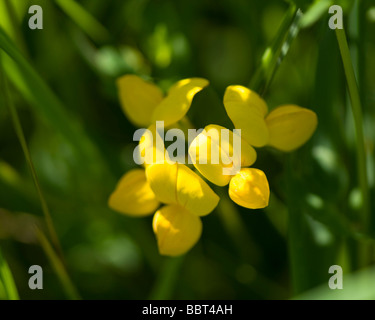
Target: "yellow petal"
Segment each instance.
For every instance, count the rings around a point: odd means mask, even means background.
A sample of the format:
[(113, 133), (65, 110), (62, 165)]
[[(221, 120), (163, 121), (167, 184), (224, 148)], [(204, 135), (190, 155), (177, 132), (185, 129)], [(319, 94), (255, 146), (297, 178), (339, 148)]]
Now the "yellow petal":
[[(204, 131), (201, 133), (194, 139), (189, 147), (189, 154), (193, 161), (195, 168), (207, 179), (216, 185), (223, 186), (228, 184), (231, 178), (231, 174), (224, 171), (224, 168), (229, 169), (240, 170), (241, 166), (250, 166), (256, 161), (256, 151), (243, 139), (241, 139), (241, 147), (240, 152), (236, 151), (233, 146), (234, 142), (234, 135), (232, 131), (221, 126), (215, 125), (210, 125), (205, 127)], [(228, 134), (224, 135), (222, 130), (228, 130)]]
[(157, 208), (159, 204), (146, 179), (145, 170), (141, 169), (133, 169), (127, 173), (121, 178), (114, 191), (110, 196), (109, 201), (109, 207), (119, 212), (133, 216), (144, 216), (152, 214)]
[(246, 140), (242, 139), (241, 146), (241, 167), (246, 167), (250, 166), (255, 163), (255, 162), (257, 158), (257, 154), (255, 150), (251, 145), (246, 142)]
[(240, 102), (246, 104), (250, 108), (257, 108), (264, 117), (268, 112), (268, 108), (266, 102), (255, 92), (243, 86), (237, 85), (233, 85), (227, 87), (224, 97), (224, 103), (236, 102)]
[(152, 118), (152, 122), (159, 121), (164, 121), (166, 127), (171, 125), (180, 120), (185, 116), (189, 109), (191, 105), (193, 99), (196, 94), (210, 83), (205, 79), (199, 78), (192, 78), (190, 79), (185, 79), (178, 82), (170, 89), (168, 94), (158, 106), (155, 110)]
[(157, 163), (164, 163), (169, 157), (167, 152), (166, 152), (164, 143), (163, 139), (157, 130), (156, 125), (154, 124), (148, 127), (148, 128), (142, 136), (139, 142), (137, 149), (137, 154), (134, 156), (140, 156), (144, 160), (143, 164), (145, 168), (149, 165)]
[(177, 184), (178, 163), (172, 164), (165, 163), (163, 164), (154, 164), (147, 166), (146, 173), (148, 182), (156, 197), (160, 202), (168, 204), (177, 204), (177, 196), (176, 192)]
[(257, 147), (262, 147), (268, 143), (269, 137), (268, 130), (264, 118), (267, 111), (267, 106), (262, 98), (254, 92), (242, 86), (229, 86), (226, 90), (224, 97), (224, 105), (227, 113), (234, 125), (236, 129), (241, 129), (242, 138), (246, 140), (251, 145)]
[(239, 205), (248, 208), (252, 209), (256, 209), (263, 208), (268, 206), (270, 192), (267, 178), (263, 171), (258, 169), (250, 168), (244, 168), (235, 176), (231, 179), (229, 187), (229, 195), (232, 200)]
[(270, 112), (266, 118), (266, 124), (267, 124), (270, 136), (269, 145), (274, 147), (282, 151), (291, 151), (297, 149), (309, 140), (317, 126), (317, 115), (313, 111), (294, 105), (285, 105), (277, 108)]
[(185, 165), (176, 163), (172, 164), (164, 163), (166, 164), (155, 164), (148, 166), (146, 172), (149, 183), (158, 200), (167, 204), (178, 204), (194, 214), (201, 216), (209, 214), (217, 205), (219, 201), (219, 198), (212, 190), (203, 179)]
[(121, 77), (117, 80), (117, 84), (121, 105), (125, 114), (132, 123), (140, 127), (146, 127), (150, 125), (152, 115), (155, 109), (163, 99), (163, 95), (160, 89), (153, 84), (145, 81), (141, 78), (135, 75), (126, 75)]
[(178, 164), (177, 189), (177, 199), (178, 203), (192, 213), (199, 216), (203, 216), (208, 214), (214, 210), (218, 203), (220, 199), (202, 178), (186, 166), (182, 164)]
[[(222, 126), (216, 125), (209, 125), (205, 127), (205, 131), (208, 132), (210, 136), (216, 136), (209, 133), (215, 131), (219, 134), (216, 134), (219, 138), (218, 144), (216, 140), (216, 142), (219, 146), (222, 151), (229, 157), (233, 157), (233, 161), (240, 160), (240, 166), (243, 167), (251, 166), (256, 161), (257, 155), (255, 149), (250, 145), (241, 137), (241, 151), (239, 155), (234, 148), (234, 132)], [(228, 130), (228, 137), (220, 134), (221, 130)]]
[[(206, 132), (202, 132), (193, 140), (189, 147), (189, 155), (193, 161), (195, 168), (207, 179), (211, 182), (219, 186), (224, 186), (229, 183), (231, 176), (229, 175), (224, 175), (223, 172), (224, 165), (220, 155), (221, 150), (219, 145), (208, 136)], [(214, 154), (215, 152), (217, 155), (216, 160)]]
[(153, 229), (156, 236), (160, 254), (170, 256), (176, 256), (181, 255), (187, 252), (196, 244), (200, 237), (202, 232), (202, 223), (199, 217), (190, 213), (185, 209), (178, 205), (169, 205), (162, 208), (156, 212), (153, 221)]

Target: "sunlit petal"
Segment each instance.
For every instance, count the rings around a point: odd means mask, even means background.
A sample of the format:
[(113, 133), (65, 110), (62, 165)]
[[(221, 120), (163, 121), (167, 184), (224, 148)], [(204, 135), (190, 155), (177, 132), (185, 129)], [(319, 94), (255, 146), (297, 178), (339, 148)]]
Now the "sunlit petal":
[(242, 138), (246, 140), (251, 145), (257, 147), (261, 147), (267, 144), (269, 139), (268, 130), (264, 118), (267, 111), (267, 106), (262, 98), (261, 98), (254, 92), (244, 87), (238, 86), (231, 86), (226, 89), (224, 97), (224, 105), (227, 113), (234, 125), (236, 129), (242, 129)]
[(145, 170), (141, 169), (133, 169), (127, 173), (121, 178), (114, 191), (110, 196), (109, 201), (109, 205), (112, 209), (127, 215), (136, 216), (144, 216), (152, 214), (157, 208), (159, 204), (146, 179)]
[(164, 255), (173, 256), (181, 255), (187, 252), (196, 244), (200, 237), (202, 232), (202, 223), (199, 217), (191, 213), (179, 205), (169, 205), (162, 208), (156, 212), (153, 221), (153, 229), (156, 236), (160, 254)]
[(168, 204), (177, 204), (177, 179), (178, 165), (177, 163), (173, 164), (163, 163), (165, 164), (155, 164), (147, 166), (146, 173), (150, 186), (159, 201)]
[(120, 77), (117, 81), (117, 83), (121, 105), (125, 114), (132, 123), (140, 127), (146, 127), (150, 125), (152, 115), (155, 109), (163, 99), (163, 95), (160, 89), (152, 83), (147, 82), (141, 78), (135, 75), (127, 75)]
[(239, 205), (248, 208), (253, 209), (257, 209), (267, 207), (268, 205), (270, 193), (268, 181), (266, 176), (264, 172), (258, 169), (250, 168), (243, 168), (238, 174), (231, 179), (229, 187), (229, 195), (232, 200)]
[(254, 108), (258, 109), (263, 116), (267, 115), (268, 109), (266, 102), (255, 92), (251, 90), (246, 87), (238, 85), (233, 85), (227, 87), (224, 97), (224, 103), (236, 102), (240, 102), (246, 104), (250, 108)]
[(154, 124), (149, 126), (145, 132), (142, 136), (139, 142), (139, 145), (137, 151), (139, 152), (134, 156), (138, 156), (144, 159), (143, 165), (146, 167), (151, 164), (160, 163), (164, 163), (168, 158), (169, 160), (168, 154), (165, 149), (165, 145), (163, 139), (160, 134), (156, 129), (156, 125)]
[[(233, 174), (243, 166), (250, 166), (256, 161), (256, 152), (244, 139), (240, 139), (241, 144), (241, 148), (237, 150), (233, 138), (238, 136), (234, 136), (233, 132), (221, 126), (215, 125), (210, 125), (193, 140), (189, 148), (189, 154), (193, 161), (195, 167), (204, 177), (216, 185), (223, 186), (228, 184)], [(227, 135), (223, 135), (223, 130), (228, 131)], [(234, 171), (230, 174), (230, 169), (231, 167)], [(224, 171), (225, 167), (229, 171)]]
[(168, 94), (158, 106), (155, 110), (153, 114), (152, 121), (164, 121), (166, 127), (180, 120), (185, 116), (189, 109), (191, 105), (193, 99), (196, 94), (210, 83), (205, 79), (199, 78), (192, 78), (190, 79), (185, 79), (178, 82), (170, 89)]
[(317, 115), (313, 111), (294, 105), (285, 105), (277, 108), (270, 112), (266, 118), (266, 123), (270, 134), (269, 145), (283, 151), (291, 151), (297, 149), (309, 140), (317, 126)]
[(202, 178), (186, 166), (182, 164), (166, 164), (155, 164), (147, 167), (147, 178), (154, 193), (159, 201), (168, 204), (178, 204), (185, 208), (193, 214), (201, 216), (209, 214), (217, 205), (219, 201), (219, 198)]
[(199, 216), (203, 216), (208, 214), (212, 212), (217, 205), (220, 199), (202, 178), (197, 174), (186, 166), (178, 163), (177, 191), (177, 197), (178, 203), (192, 213)]

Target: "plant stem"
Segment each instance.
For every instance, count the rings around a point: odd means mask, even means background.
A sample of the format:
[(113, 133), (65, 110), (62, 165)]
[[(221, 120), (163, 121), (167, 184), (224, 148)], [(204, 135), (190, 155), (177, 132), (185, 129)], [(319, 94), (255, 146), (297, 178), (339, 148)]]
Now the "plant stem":
[(285, 15), (277, 34), (273, 41), (272, 45), (265, 50), (262, 57), (260, 66), (250, 84), (250, 88), (258, 92), (262, 95), (266, 92), (276, 72), (276, 71), (282, 60), (286, 55), (289, 49), (291, 43), (297, 34), (299, 27), (299, 21), (302, 15), (296, 6), (292, 4)]
[(365, 141), (363, 127), (363, 119), (360, 95), (352, 63), (346, 35), (344, 29), (337, 29), (335, 30), (344, 68), (351, 102), (351, 106), (354, 119), (356, 134), (356, 144), (358, 175), (359, 183), (362, 194), (362, 198), (363, 202), (361, 216), (363, 231), (369, 231), (371, 223), (370, 210), (370, 204), (367, 173), (366, 154)]
[(258, 262), (260, 257), (259, 252), (252, 239), (247, 229), (243, 220), (234, 203), (225, 195), (223, 191), (217, 188), (216, 191), (221, 199), (219, 204), (217, 208), (217, 213), (220, 220), (225, 230), (232, 240), (242, 260), (250, 264), (254, 264)]
[(287, 195), (288, 217), (288, 228), (287, 235), (290, 270), (291, 268), (292, 289), (293, 295), (299, 294), (309, 288), (308, 278), (309, 271), (308, 260), (307, 256), (310, 254), (307, 249), (306, 239), (307, 231), (306, 222), (300, 208), (299, 202), (296, 196), (298, 187), (295, 182), (293, 166), (293, 155), (286, 155), (286, 187)]
[(72, 300), (79, 300), (81, 299), (73, 283), (70, 278), (64, 265), (61, 260), (57, 255), (54, 250), (47, 238), (41, 231), (38, 227), (35, 227), (37, 237), (41, 245), (57, 275), (63, 287), (67, 297)]
[(162, 267), (161, 271), (151, 292), (150, 297), (151, 300), (166, 300), (171, 299), (175, 285), (176, 281), (177, 281), (180, 268), (184, 260), (185, 255), (178, 257), (170, 257), (166, 258), (165, 262)]

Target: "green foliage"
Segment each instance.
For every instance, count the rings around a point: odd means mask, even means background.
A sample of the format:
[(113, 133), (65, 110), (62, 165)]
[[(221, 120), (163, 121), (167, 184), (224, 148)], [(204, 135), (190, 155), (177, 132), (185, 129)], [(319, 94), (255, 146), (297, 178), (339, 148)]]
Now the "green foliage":
[(0, 300), (18, 300), (19, 298), (18, 294), (11, 271), (7, 263), (0, 250)]
[[(9, 94), (17, 112), (27, 147), (64, 254), (63, 261), (48, 234), (33, 178), (28, 169), (10, 113), (2, 93), (0, 99), (0, 242), (4, 255), (0, 255), (0, 298), (9, 299), (31, 299), (78, 298), (78, 290), (83, 299), (144, 299), (148, 298), (209, 299), (343, 299), (374, 298), (374, 290), (366, 284), (373, 281), (374, 269), (358, 271), (362, 266), (371, 264), (375, 236), (364, 225), (362, 212), (367, 199), (367, 214), (374, 225), (374, 118), (375, 75), (370, 72), (375, 67), (375, 26), (370, 1), (333, 1), (343, 7), (351, 57), (345, 52), (346, 70), (351, 62), (355, 76), (350, 74), (350, 90), (358, 83), (362, 117), (358, 117), (359, 101), (354, 101), (354, 118), (347, 92), (347, 83), (335, 32), (328, 28), (328, 8), (332, 2), (328, 0), (268, 1), (168, 1), (36, 0), (31, 3), (43, 6), (44, 30), (28, 29), (28, 1), (0, 0), (0, 48), (5, 74), (10, 83)], [(318, 129), (309, 143), (288, 156), (267, 148), (258, 150), (256, 166), (267, 173), (272, 193), (268, 209), (251, 212), (230, 202), (225, 189), (215, 190), (222, 198), (219, 208), (203, 219), (205, 229), (201, 240), (193, 250), (179, 259), (165, 259), (158, 254), (152, 229), (152, 218), (136, 219), (123, 216), (108, 209), (107, 200), (121, 175), (135, 166), (133, 159), (133, 134), (136, 129), (122, 113), (115, 84), (116, 78), (124, 73), (134, 73), (153, 80), (166, 91), (176, 80), (193, 76), (210, 79), (210, 86), (195, 97), (187, 116), (197, 129), (213, 123), (232, 128), (221, 100), (226, 86), (234, 84), (249, 85), (263, 94), (271, 109), (282, 104), (293, 103), (314, 110), (319, 118)], [(340, 292), (327, 291), (328, 269), (334, 263), (344, 268), (344, 291)], [(43, 266), (45, 290), (29, 291), (27, 269), (34, 264)], [(363, 147), (356, 141), (361, 124), (364, 128)], [(362, 168), (358, 176), (358, 156), (361, 160)], [(369, 197), (362, 197), (365, 187)], [(34, 231), (37, 224), (43, 233)]]

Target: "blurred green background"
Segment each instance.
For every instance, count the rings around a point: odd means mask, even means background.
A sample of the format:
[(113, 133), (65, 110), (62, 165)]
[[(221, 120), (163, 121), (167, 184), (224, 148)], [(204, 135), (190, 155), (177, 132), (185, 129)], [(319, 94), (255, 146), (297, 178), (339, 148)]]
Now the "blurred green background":
[[(350, 275), (374, 262), (374, 227), (362, 225), (360, 219), (363, 203), (358, 181), (355, 130), (343, 67), (334, 31), (328, 28), (328, 8), (332, 1), (296, 1), (304, 14), (300, 19), (299, 32), (294, 39), (287, 39), (288, 53), (279, 66), (271, 83), (263, 93), (270, 109), (282, 104), (293, 103), (316, 111), (319, 121), (317, 131), (307, 144), (292, 154), (284, 154), (268, 148), (258, 150), (258, 159), (254, 167), (264, 170), (270, 183), (271, 193), (270, 206), (264, 210), (249, 210), (238, 206), (229, 200), (226, 188), (215, 188), (222, 198), (219, 207), (203, 220), (203, 234), (201, 240), (186, 256), (176, 259), (160, 257), (151, 227), (152, 217), (137, 219), (120, 215), (107, 207), (107, 200), (121, 175), (135, 166), (132, 155), (135, 144), (132, 139), (135, 128), (122, 113), (115, 85), (116, 78), (128, 72), (148, 77), (165, 90), (177, 80), (189, 77), (209, 78), (211, 85), (196, 96), (187, 116), (197, 129), (215, 123), (233, 128), (222, 103), (225, 87), (234, 84), (249, 85), (256, 74), (265, 50), (272, 44), (292, 3), (279, 0), (257, 1), (125, 0), (89, 0), (75, 2), (70, 0), (0, 0), (0, 47), (8, 53), (2, 54), (3, 70), (9, 82), (10, 97), (17, 110), (36, 171), (60, 241), (71, 280), (84, 299), (287, 299), (321, 285), (308, 298), (334, 298), (334, 292), (327, 287), (329, 266), (336, 264), (343, 266), (344, 276), (357, 290), (344, 289), (347, 298), (375, 298), (375, 286), (367, 287), (369, 281), (375, 282), (375, 271), (370, 269), (362, 286)], [(2, 86), (0, 103), (0, 246), (22, 299), (65, 299), (64, 290), (35, 234), (34, 223), (46, 230), (38, 196), (4, 99)], [(369, 0), (335, 2), (343, 6), (347, 33), (362, 100), (369, 196), (374, 209), (375, 65), (375, 4)], [(44, 269), (44, 290), (29, 290), (28, 267), (39, 264)], [(43, 30), (30, 30), (28, 8), (33, 4), (43, 7)], [(6, 298), (4, 287), (0, 282), (0, 298)]]

